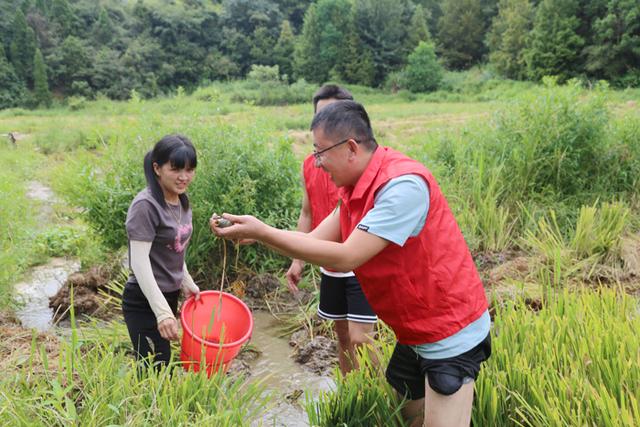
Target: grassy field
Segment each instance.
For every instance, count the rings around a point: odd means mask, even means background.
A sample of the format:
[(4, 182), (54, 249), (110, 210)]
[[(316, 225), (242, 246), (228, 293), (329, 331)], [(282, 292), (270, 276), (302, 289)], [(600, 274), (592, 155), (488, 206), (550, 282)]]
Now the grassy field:
[[(638, 425), (640, 416), (640, 355), (638, 295), (640, 287), (640, 143), (640, 112), (637, 92), (615, 92), (605, 88), (585, 89), (570, 84), (565, 86), (489, 88), (477, 94), (393, 95), (356, 87), (353, 94), (368, 108), (378, 142), (402, 150), (429, 166), (441, 183), (480, 268), (488, 290), (494, 299), (494, 353), (478, 381), (474, 425), (560, 426), (579, 425)], [(191, 137), (198, 150), (200, 162), (191, 191), (195, 230), (187, 260), (197, 281), (205, 288), (219, 282), (222, 246), (206, 231), (206, 220), (212, 212), (252, 213), (279, 227), (293, 227), (299, 207), (299, 164), (312, 149), (308, 130), (312, 108), (310, 103), (281, 106), (256, 106), (257, 94), (236, 83), (201, 89), (192, 95), (123, 102), (100, 100), (48, 111), (7, 110), (0, 112), (0, 133), (16, 132), (18, 144), (0, 141), (0, 299), (4, 313), (11, 311), (12, 286), (30, 267), (54, 256), (77, 256), (85, 269), (105, 261), (126, 243), (122, 224), (128, 203), (143, 184), (141, 157), (163, 134), (179, 132)], [(188, 422), (242, 425), (256, 413), (259, 387), (221, 377), (210, 382), (188, 375), (135, 377), (128, 357), (112, 349), (127, 345), (125, 330), (117, 323), (104, 329), (79, 328), (53, 358), (39, 335), (23, 337), (25, 352), (7, 352), (21, 369), (11, 370), (0, 381), (0, 420), (13, 420), (14, 425), (135, 424), (158, 420), (169, 426)], [(339, 381), (337, 391), (316, 402), (306, 402), (310, 419), (320, 425), (398, 419), (382, 376), (368, 369)], [(233, 266), (238, 271), (281, 273), (288, 261), (259, 248), (240, 250)], [(32, 180), (51, 186), (61, 200), (46, 221), (38, 218), (43, 204), (27, 195)], [(387, 355), (393, 340), (384, 332), (380, 351)], [(238, 400), (221, 399), (220, 393), (232, 393)]]

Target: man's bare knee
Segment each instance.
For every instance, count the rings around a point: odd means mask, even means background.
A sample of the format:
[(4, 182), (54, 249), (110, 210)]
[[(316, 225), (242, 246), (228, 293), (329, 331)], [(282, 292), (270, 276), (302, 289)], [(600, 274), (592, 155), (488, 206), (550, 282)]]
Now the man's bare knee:
[(450, 395), (443, 395), (433, 390), (427, 382), (425, 389), (426, 391), (425, 404), (425, 427), (468, 427), (470, 424), (474, 390), (474, 382), (472, 381), (462, 385), (459, 390)]

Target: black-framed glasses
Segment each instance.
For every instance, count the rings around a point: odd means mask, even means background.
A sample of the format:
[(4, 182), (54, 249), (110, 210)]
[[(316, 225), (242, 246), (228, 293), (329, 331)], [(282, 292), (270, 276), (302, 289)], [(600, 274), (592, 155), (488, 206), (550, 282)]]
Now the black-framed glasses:
[(352, 138), (348, 138), (346, 139), (341, 141), (337, 143), (319, 151), (314, 150), (313, 155), (316, 161), (320, 161), (321, 160), (321, 156), (323, 153), (332, 149), (349, 141), (349, 140), (353, 140), (357, 143), (359, 142), (358, 141)]

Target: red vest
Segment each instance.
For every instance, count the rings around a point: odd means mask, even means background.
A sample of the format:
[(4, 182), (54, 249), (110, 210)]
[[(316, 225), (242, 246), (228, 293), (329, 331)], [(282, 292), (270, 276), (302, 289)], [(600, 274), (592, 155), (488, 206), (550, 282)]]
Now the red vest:
[(443, 194), (433, 176), (423, 165), (390, 148), (378, 147), (363, 174), (354, 187), (345, 187), (341, 189), (340, 221), (343, 241), (348, 237), (368, 211), (372, 209), (376, 192), (390, 180), (401, 175), (414, 174), (421, 176), (428, 184), (430, 195), (430, 206), (424, 227), (417, 236), (410, 237), (402, 247), (391, 243), (377, 255), (355, 270), (356, 275), (369, 302), (376, 314), (393, 329), (399, 342), (412, 345), (432, 343), (453, 335), (480, 317), (488, 307), (484, 289), (467, 245)]
[(316, 228), (336, 207), (339, 199), (338, 190), (328, 174), (321, 168), (315, 167), (315, 160), (313, 155), (309, 155), (304, 161), (303, 168), (304, 184), (311, 208), (312, 218), (312, 229)]

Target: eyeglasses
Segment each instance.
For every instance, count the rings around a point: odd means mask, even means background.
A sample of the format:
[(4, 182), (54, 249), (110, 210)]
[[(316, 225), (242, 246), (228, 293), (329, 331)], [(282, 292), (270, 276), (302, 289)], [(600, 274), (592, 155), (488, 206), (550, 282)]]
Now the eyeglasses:
[(314, 150), (313, 155), (316, 161), (321, 161), (321, 155), (325, 152), (330, 150), (351, 140), (353, 140), (357, 143), (359, 142), (358, 141), (352, 138), (348, 138), (335, 144), (328, 147), (319, 151)]

